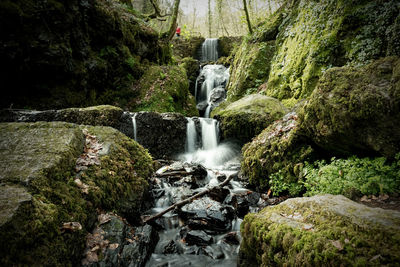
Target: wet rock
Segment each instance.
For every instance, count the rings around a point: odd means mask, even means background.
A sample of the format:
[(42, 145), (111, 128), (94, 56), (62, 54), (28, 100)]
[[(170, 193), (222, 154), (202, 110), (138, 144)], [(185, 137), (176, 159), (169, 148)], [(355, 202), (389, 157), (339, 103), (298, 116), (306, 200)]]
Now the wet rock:
[(172, 240), (164, 247), (163, 254), (181, 254), (182, 252), (182, 248), (178, 245), (176, 241)]
[(162, 178), (167, 178), (169, 183), (174, 183), (176, 186), (185, 184), (189, 186), (193, 189), (204, 186), (206, 181), (203, 179), (207, 177), (207, 170), (203, 166), (199, 164), (195, 164), (179, 162), (175, 162), (172, 164), (161, 168), (156, 172), (156, 176)]
[(201, 249), (201, 254), (203, 254), (210, 257), (214, 259), (222, 259), (224, 258), (224, 254), (220, 246), (216, 245), (211, 245), (213, 246), (208, 246), (204, 248)]
[[(186, 139), (186, 119), (183, 115), (176, 113), (167, 113), (145, 112), (136, 112), (137, 137), (137, 141), (144, 147), (148, 149), (153, 158), (161, 159), (162, 158), (169, 158), (185, 151), (185, 142), (181, 142)], [(131, 134), (127, 133), (129, 137), (134, 138), (132, 130)]]
[(211, 105), (214, 108), (218, 106), (219, 106), (219, 104), (225, 100), (226, 96), (226, 92), (223, 86), (219, 86), (211, 90), (210, 95), (208, 101)]
[(196, 106), (196, 107), (200, 112), (204, 112), (207, 108), (208, 106), (208, 102), (206, 101), (201, 101), (203, 102), (199, 102)]
[(223, 238), (224, 242), (225, 242), (232, 245), (239, 245), (240, 243), (240, 238), (238, 236), (237, 232), (230, 232), (226, 234)]
[(159, 239), (158, 234), (152, 226), (148, 225), (141, 227), (134, 228), (127, 224), (120, 218), (114, 215), (106, 214), (102, 214), (103, 218), (107, 218), (102, 221), (98, 225), (87, 238), (86, 256), (82, 262), (82, 265), (87, 266), (143, 266), (153, 251)]
[(226, 231), (231, 228), (231, 220), (233, 217), (233, 210), (226, 206), (208, 197), (203, 197), (203, 198), (194, 200), (193, 202), (182, 207), (179, 212), (179, 216), (189, 223), (190, 223), (191, 227), (195, 227), (198, 229), (204, 230), (210, 233), (220, 233)]
[(187, 232), (183, 237), (186, 243), (189, 245), (206, 246), (212, 243), (213, 242), (213, 238), (209, 235), (204, 232), (205, 231), (199, 230), (191, 230)]
[(208, 195), (211, 199), (221, 203), (224, 201), (227, 196), (228, 195), (230, 194), (230, 190), (226, 186), (222, 188), (218, 186), (219, 187), (214, 187), (208, 194)]
[(201, 247), (195, 246), (197, 245), (191, 245), (193, 246), (189, 246), (184, 252), (184, 254), (191, 255), (199, 255), (201, 252)]
[(147, 260), (150, 256), (154, 249), (159, 239), (158, 233), (154, 228), (149, 225), (144, 225), (146, 226), (139, 227), (135, 229), (133, 237), (132, 242), (129, 240), (127, 245), (124, 246), (121, 256), (121, 266), (144, 266)]

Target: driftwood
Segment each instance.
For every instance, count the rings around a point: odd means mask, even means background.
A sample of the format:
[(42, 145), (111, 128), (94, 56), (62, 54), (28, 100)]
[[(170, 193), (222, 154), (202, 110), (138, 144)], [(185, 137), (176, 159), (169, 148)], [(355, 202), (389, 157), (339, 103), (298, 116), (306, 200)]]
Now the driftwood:
[(161, 212), (147, 218), (143, 219), (143, 224), (145, 224), (156, 219), (161, 217), (168, 212), (175, 209), (185, 205), (202, 196), (214, 190), (214, 189), (222, 187), (226, 185), (231, 181), (234, 176), (235, 175), (230, 175), (221, 183), (216, 186), (207, 189), (192, 196), (174, 204), (170, 206)]

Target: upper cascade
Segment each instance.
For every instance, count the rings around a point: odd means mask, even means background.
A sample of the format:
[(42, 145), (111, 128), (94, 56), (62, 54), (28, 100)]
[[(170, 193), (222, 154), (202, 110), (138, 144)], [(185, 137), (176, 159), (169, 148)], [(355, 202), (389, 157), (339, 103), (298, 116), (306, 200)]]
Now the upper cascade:
[(217, 61), (219, 56), (218, 53), (218, 39), (216, 38), (208, 38), (203, 42), (202, 47), (202, 53), (201, 60), (202, 62), (213, 61)]

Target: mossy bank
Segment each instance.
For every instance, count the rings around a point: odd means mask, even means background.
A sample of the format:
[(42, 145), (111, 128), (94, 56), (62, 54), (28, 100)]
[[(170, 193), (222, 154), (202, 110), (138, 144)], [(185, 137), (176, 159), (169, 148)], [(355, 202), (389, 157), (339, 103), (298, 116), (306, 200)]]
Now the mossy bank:
[[(137, 219), (148, 184), (147, 179), (153, 171), (151, 156), (142, 147), (116, 130), (109, 127), (85, 126), (60, 122), (47, 123), (39, 122), (36, 123), (0, 123), (0, 161), (3, 170), (1, 176), (1, 214), (0, 236), (3, 241), (0, 245), (1, 265), (24, 265), (71, 266), (79, 264), (84, 247), (85, 235), (96, 219), (96, 209), (115, 211), (125, 216), (132, 222)], [(94, 153), (94, 159), (85, 158), (85, 153)], [(98, 145), (93, 148), (89, 146), (92, 141)], [(72, 227), (65, 227), (65, 223), (74, 223)]]
[(324, 72), (333, 67), (348, 65), (360, 66), (384, 56), (400, 55), (400, 44), (398, 40), (400, 33), (400, 7), (398, 1), (336, 1), (332, 0), (315, 2), (316, 1), (297, 0), (284, 2), (280, 9), (254, 30), (254, 34), (245, 38), (236, 53), (231, 73), (231, 79), (227, 87), (228, 93), (228, 99), (236, 100), (243, 95), (258, 91), (282, 100), (289, 106), (293, 106), (296, 100), (308, 97), (313, 91)]

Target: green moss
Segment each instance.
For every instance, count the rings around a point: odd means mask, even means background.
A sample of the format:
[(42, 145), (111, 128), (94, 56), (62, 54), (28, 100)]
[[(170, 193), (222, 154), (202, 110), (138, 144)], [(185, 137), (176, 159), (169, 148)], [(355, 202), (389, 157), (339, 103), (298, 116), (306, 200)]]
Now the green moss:
[[(86, 235), (94, 223), (97, 209), (117, 211), (133, 221), (137, 220), (144, 193), (147, 188), (147, 179), (153, 171), (152, 160), (147, 151), (135, 142), (113, 128), (107, 127), (79, 126), (75, 124), (59, 122), (49, 123), (40, 122), (36, 123), (0, 123), (0, 163), (7, 167), (0, 176), (3, 188), (19, 186), (25, 188), (31, 197), (17, 206), (12, 217), (5, 221), (0, 219), (0, 239), (8, 241), (0, 243), (0, 263), (5, 266), (19, 265), (74, 266), (80, 263)], [(76, 175), (75, 168), (76, 160), (83, 151), (84, 139), (82, 128), (87, 128), (91, 134), (96, 135), (103, 147), (100, 165), (93, 165), (80, 177), (82, 181), (90, 185), (89, 195), (85, 195), (74, 182)], [(62, 225), (66, 222), (79, 222), (83, 228), (75, 231), (62, 230)], [(1, 202), (9, 200), (3, 198), (7, 195), (2, 193)]]
[[(285, 1), (279, 10), (254, 29), (254, 34), (244, 41), (237, 51), (231, 73), (231, 82), (228, 87), (234, 100), (243, 95), (247, 89), (254, 93), (257, 89), (268, 95), (282, 100), (289, 99), (303, 99), (309, 97), (317, 85), (320, 77), (329, 69), (336, 66), (351, 65), (364, 65), (382, 56), (399, 55), (400, 45), (395, 36), (399, 36), (399, 7), (393, 0), (382, 3), (374, 1), (325, 1), (319, 2), (298, 0), (296, 1)], [(254, 48), (266, 43), (273, 48), (268, 56), (260, 55), (261, 64), (257, 65), (257, 70), (265, 72), (257, 77), (257, 75), (246, 75), (255, 66), (253, 59), (258, 57)], [(262, 80), (263, 86), (259, 88), (258, 80)]]
[(185, 69), (179, 66), (151, 66), (135, 87), (138, 92), (139, 96), (136, 103), (131, 103), (131, 110), (140, 111), (171, 112), (178, 112), (188, 116), (198, 116), (198, 112), (196, 108), (194, 97), (189, 92), (189, 87)]
[[(297, 119), (297, 115), (290, 113), (281, 120), (274, 123), (264, 130), (255, 138), (249, 143), (242, 148), (242, 154), (241, 169), (244, 175), (248, 178), (250, 183), (262, 189), (268, 189), (271, 185), (270, 183), (271, 175), (280, 172), (279, 177), (281, 180), (280, 185), (288, 187), (277, 191), (283, 192), (290, 188), (290, 184), (294, 184), (294, 187), (297, 187), (298, 181), (302, 178), (296, 170), (296, 166), (303, 163), (306, 160), (313, 160), (315, 156), (315, 151), (303, 138), (299, 131)], [(298, 189), (289, 193), (299, 193)]]
[[(240, 250), (243, 259), (255, 259), (255, 264), (262, 266), (293, 266), (297, 265), (306, 266), (377, 266), (381, 265), (396, 266), (399, 260), (400, 253), (398, 228), (399, 222), (398, 215), (393, 215), (393, 211), (376, 210), (350, 201), (341, 196), (324, 195), (313, 198), (304, 198), (292, 199), (276, 206), (266, 208), (257, 214), (247, 214), (241, 226), (241, 231), (243, 238)], [(240, 266), (246, 266), (246, 261)]]
[(230, 74), (231, 74), (226, 90), (228, 91), (228, 96), (227, 100), (232, 102), (237, 100), (244, 95), (254, 93), (258, 91), (258, 87), (262, 85), (268, 78), (270, 71), (270, 62), (275, 50), (275, 46), (274, 42), (258, 43), (251, 43), (246, 40), (243, 40), (242, 45), (235, 50), (235, 56)]
[(257, 135), (270, 124), (274, 121), (281, 118), (287, 111), (283, 105), (277, 100), (273, 98), (257, 94), (253, 94), (245, 97), (235, 102), (221, 106), (212, 111), (212, 117), (218, 119), (221, 123), (220, 127), (224, 138), (234, 138), (244, 143), (250, 141), (253, 137)]

